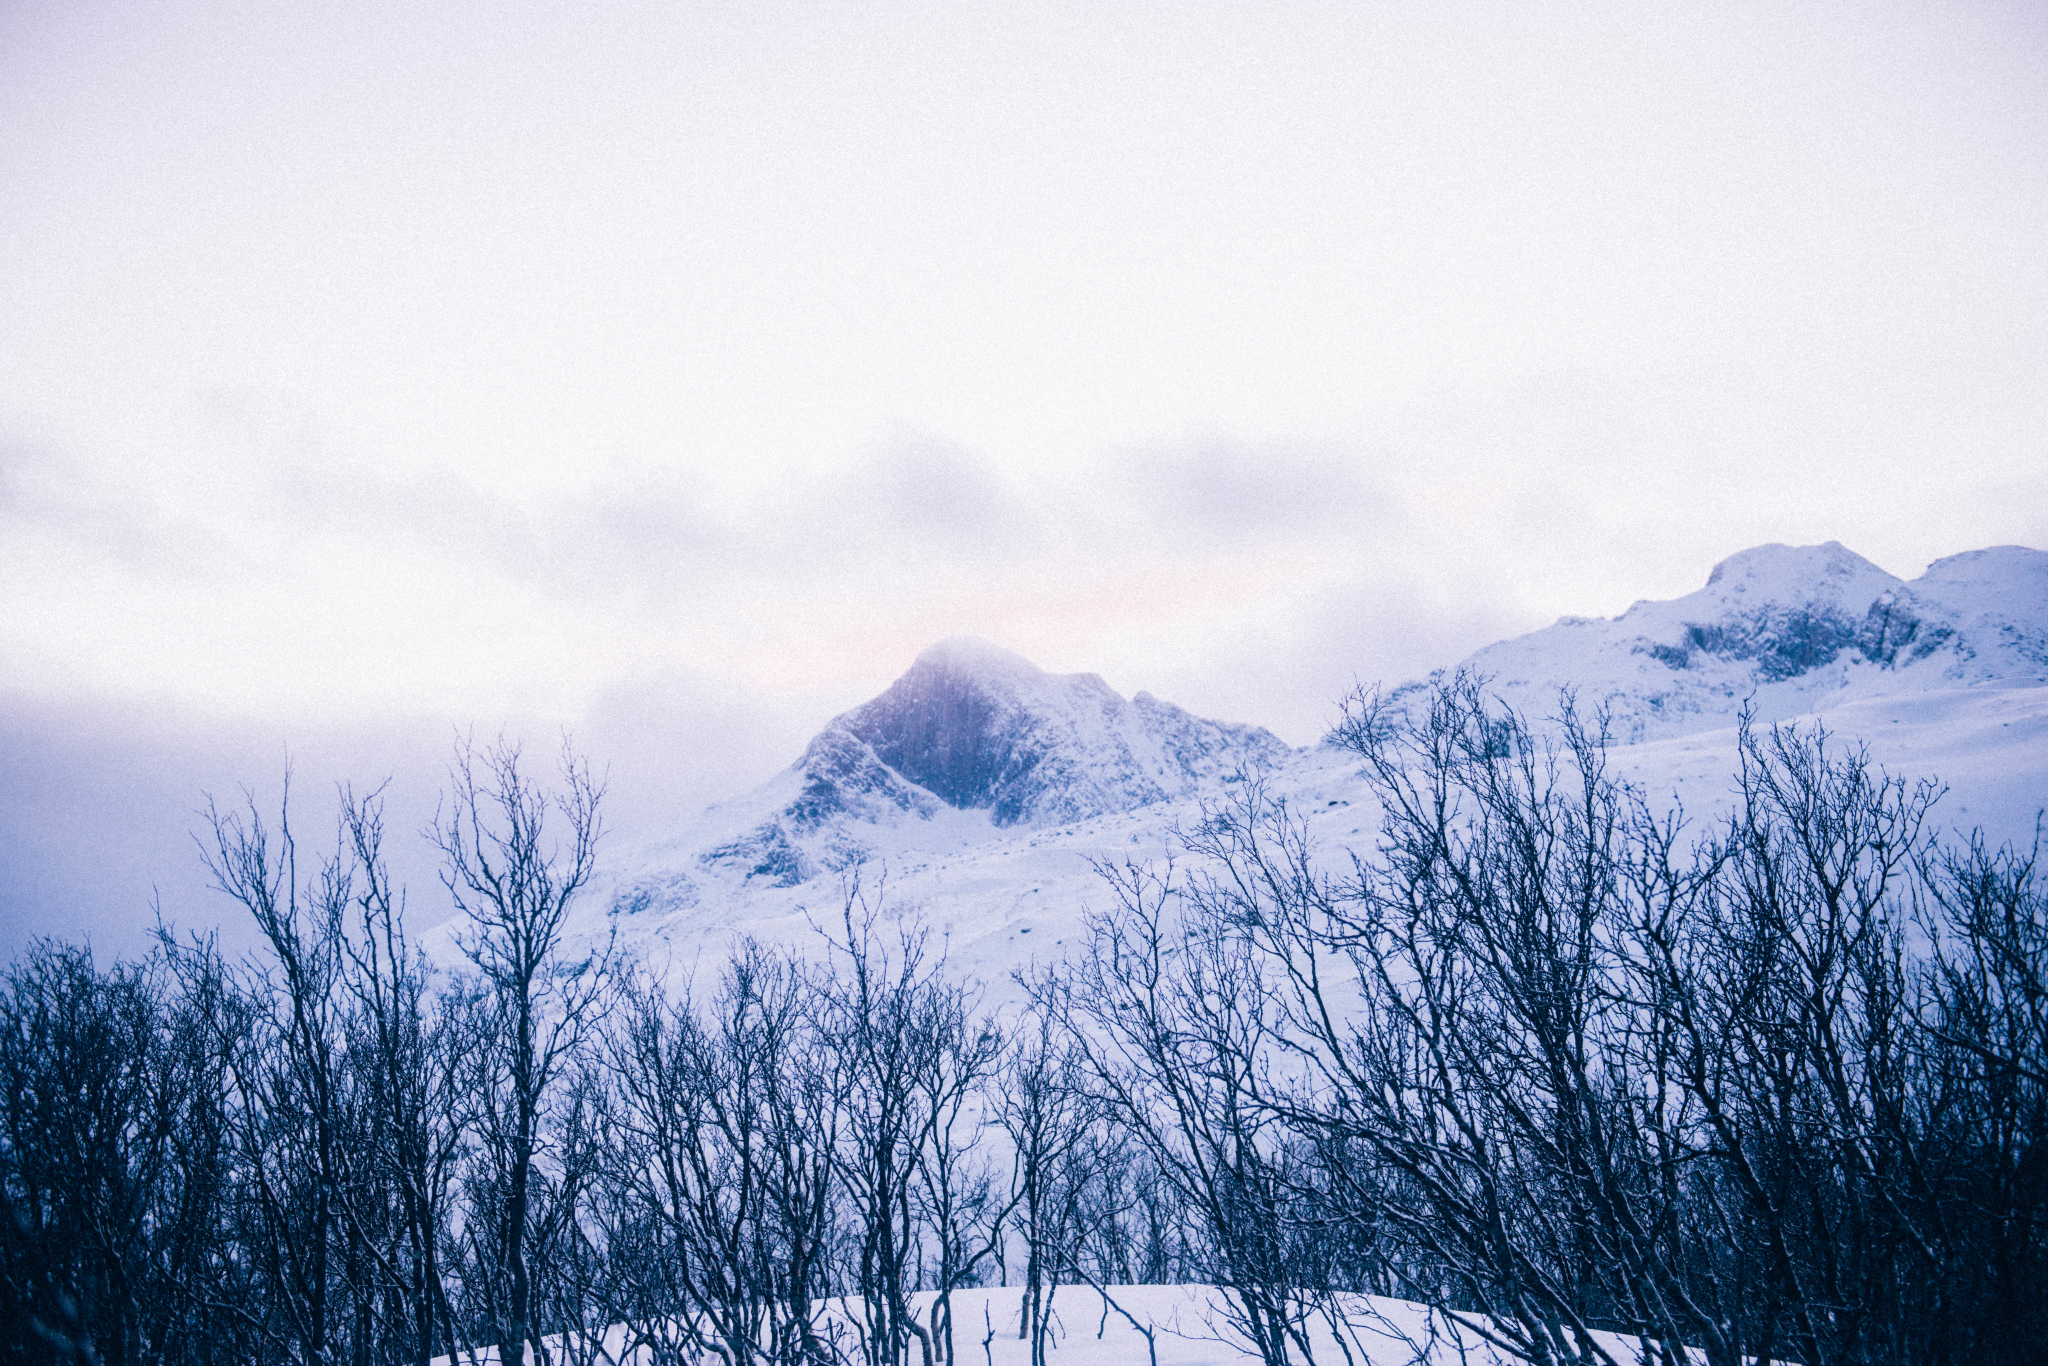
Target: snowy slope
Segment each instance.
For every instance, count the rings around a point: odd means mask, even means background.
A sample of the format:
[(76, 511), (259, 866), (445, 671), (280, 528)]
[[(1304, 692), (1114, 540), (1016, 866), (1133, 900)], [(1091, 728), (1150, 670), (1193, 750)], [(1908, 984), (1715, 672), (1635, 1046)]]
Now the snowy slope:
[[(852, 875), (898, 910), (918, 907), (957, 967), (998, 986), (1031, 960), (1062, 956), (1104, 897), (1096, 863), (1162, 860), (1178, 850), (1176, 832), (1251, 776), (1308, 818), (1332, 850), (1371, 843), (1376, 815), (1352, 760), (1327, 745), (1292, 751), (1261, 729), (1202, 720), (1142, 693), (1126, 701), (1093, 675), (1054, 676), (981, 641), (948, 641), (926, 652), (884, 694), (830, 722), (793, 766), (755, 793), (715, 809), (665, 843), (614, 861), (585, 928), (615, 928), (629, 947), (672, 962), (716, 961), (735, 933), (798, 943), (837, 921)], [(1951, 789), (1936, 810), (1943, 826), (1983, 826), (1996, 840), (2026, 840), (2048, 796), (2048, 553), (2006, 546), (1943, 559), (1909, 584), (1835, 545), (1761, 547), (1724, 560), (1700, 591), (1669, 602), (1641, 602), (1611, 621), (1574, 620), (1481, 650), (1464, 663), (1532, 719), (1554, 713), (1562, 686), (1611, 713), (1614, 771), (1703, 821), (1726, 804), (1735, 767), (1736, 717), (1746, 702), (1762, 721), (1820, 722), (1897, 773), (1938, 777)]]
[(1094, 674), (1054, 675), (985, 642), (955, 638), (928, 649), (887, 691), (828, 723), (794, 764), (755, 792), (713, 808), (666, 842), (613, 861), (585, 932), (615, 927), (629, 947), (657, 959), (716, 959), (735, 933), (795, 943), (812, 940), (812, 927), (836, 924), (853, 877), (897, 910), (920, 907), (957, 967), (1000, 983), (1040, 945), (1063, 946), (1097, 883), (1093, 860), (1168, 855), (1175, 823), (1225, 794), (1245, 775), (1292, 769), (1302, 758), (1262, 728), (1207, 721), (1143, 692), (1125, 700)]
[[(1234, 1326), (1224, 1293), (1211, 1286), (1061, 1286), (1054, 1289), (1048, 1311), (1049, 1338), (1045, 1360), (1054, 1366), (1233, 1366), (1261, 1360)], [(1339, 1296), (1341, 1320), (1318, 1313), (1311, 1329), (1318, 1354), (1364, 1366), (1500, 1366), (1512, 1359), (1489, 1346), (1478, 1333), (1415, 1302), (1376, 1296)], [(953, 1292), (954, 1347), (960, 1359), (996, 1366), (1029, 1366), (1032, 1343), (1019, 1335), (1021, 1290), (1013, 1288), (964, 1288)], [(859, 1301), (831, 1301), (819, 1324), (820, 1335), (852, 1345)], [(652, 1349), (630, 1346), (624, 1327), (613, 1327), (602, 1336), (603, 1357), (624, 1366), (652, 1366)], [(1639, 1360), (1643, 1351), (1636, 1338), (1598, 1331), (1592, 1336), (1619, 1361)], [(929, 1326), (935, 1295), (927, 1291), (911, 1297), (913, 1313)], [(487, 1347), (460, 1358), (464, 1366), (496, 1366), (496, 1349)], [(436, 1357), (434, 1366), (446, 1366), (448, 1357)], [(559, 1353), (559, 1338), (548, 1343)]]
[(1239, 773), (1284, 759), (1288, 749), (1264, 729), (1205, 721), (1142, 692), (1127, 701), (1094, 674), (1054, 675), (986, 642), (961, 637), (932, 646), (885, 693), (829, 722), (790, 771), (724, 815), (745, 827), (706, 852), (707, 865), (787, 888), (862, 863), (892, 844), (944, 841), (960, 821), (933, 822), (947, 811), (981, 814), (990, 830), (1065, 825), (1193, 796)]
[(1856, 699), (2007, 681), (2048, 684), (2048, 552), (2002, 546), (1940, 560), (1910, 584), (1902, 582), (1837, 543), (1813, 547), (1762, 546), (1717, 564), (1703, 589), (1676, 600), (1638, 603), (1614, 619), (1564, 618), (1552, 627), (1478, 651), (1464, 666), (1486, 676), (1502, 699), (1535, 718), (1552, 713), (1560, 686), (1573, 686), (1583, 707), (1605, 706), (1617, 740), (1636, 743), (1730, 724), (1746, 702), (1766, 723), (1828, 709)]

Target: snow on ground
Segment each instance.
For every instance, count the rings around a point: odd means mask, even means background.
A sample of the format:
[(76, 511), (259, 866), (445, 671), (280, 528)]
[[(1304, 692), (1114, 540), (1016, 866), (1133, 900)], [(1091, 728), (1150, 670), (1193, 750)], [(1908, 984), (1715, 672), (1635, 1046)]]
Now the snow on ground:
[[(1159, 865), (1180, 852), (1177, 832), (1201, 819), (1201, 800), (1189, 798), (1048, 828), (992, 826), (984, 812), (944, 809), (933, 819), (865, 833), (878, 846), (858, 876), (892, 913), (917, 912), (954, 969), (986, 983), (998, 999), (1012, 996), (1011, 974), (1066, 955), (1084, 934), (1087, 914), (1108, 904), (1095, 864), (1128, 860)], [(1787, 725), (1825, 725), (1842, 748), (1863, 744), (1877, 765), (1908, 779), (1935, 778), (1947, 789), (1933, 810), (1941, 830), (1983, 829), (1993, 842), (2029, 843), (2048, 794), (2048, 686), (1992, 683), (1852, 699), (1820, 712), (1784, 718)], [(618, 862), (589, 904), (583, 932), (594, 935), (616, 927), (622, 947), (678, 975), (722, 963), (729, 944), (743, 934), (771, 943), (816, 946), (816, 929), (839, 930), (847, 877), (828, 874), (788, 888), (703, 867), (685, 839)], [(1675, 801), (1701, 833), (1730, 807), (1738, 764), (1736, 727), (1722, 727), (1613, 747), (1610, 771), (1639, 786), (1655, 804)], [(1327, 854), (1372, 848), (1379, 812), (1354, 759), (1330, 748), (1297, 750), (1268, 772), (1268, 792), (1303, 815)], [(1206, 800), (1228, 800), (1228, 788), (1217, 788)]]
[[(1232, 1325), (1227, 1296), (1212, 1286), (1061, 1286), (1053, 1296), (1046, 1361), (1054, 1366), (1239, 1366), (1261, 1359)], [(1382, 1297), (1344, 1296), (1341, 1324), (1318, 1314), (1308, 1332), (1315, 1362), (1375, 1366), (1501, 1366), (1515, 1360), (1489, 1346), (1479, 1334), (1414, 1302)], [(953, 1291), (954, 1344), (960, 1366), (1030, 1366), (1030, 1342), (1019, 1336), (1021, 1290), (1013, 1287)], [(630, 1350), (627, 1330), (616, 1326), (575, 1358), (599, 1366), (644, 1366), (650, 1356)], [(1594, 1337), (1618, 1362), (1641, 1359), (1634, 1338), (1597, 1332)], [(820, 1335), (840, 1338), (854, 1360), (853, 1323), (842, 1313), (827, 1313)], [(495, 1348), (457, 1355), (453, 1366), (496, 1366)], [(919, 1323), (929, 1324), (935, 1294), (928, 1292), (912, 1297)], [(559, 1340), (550, 1339), (550, 1360), (564, 1363)], [(434, 1366), (449, 1366), (449, 1357), (440, 1357)], [(922, 1360), (913, 1346), (912, 1361)]]
[[(2031, 844), (2037, 818), (2048, 801), (2048, 687), (1993, 681), (1971, 687), (1928, 690), (1846, 700), (1826, 710), (1787, 718), (1781, 724), (1802, 728), (1820, 725), (1830, 733), (1832, 746), (1844, 751), (1860, 745), (1885, 772), (1912, 781), (1931, 779), (1945, 789), (1931, 812), (1936, 829), (1960, 833), (1979, 827), (1993, 843)], [(1611, 756), (1616, 772), (1640, 786), (1655, 800), (1674, 795), (1689, 814), (1702, 820), (1727, 808), (1737, 767), (1737, 731), (1733, 726), (1616, 748)]]

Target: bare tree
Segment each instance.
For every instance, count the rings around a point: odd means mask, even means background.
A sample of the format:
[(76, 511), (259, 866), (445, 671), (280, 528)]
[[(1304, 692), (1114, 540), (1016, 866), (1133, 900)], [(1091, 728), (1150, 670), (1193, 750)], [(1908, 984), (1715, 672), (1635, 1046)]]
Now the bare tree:
[[(1002, 1072), (995, 1116), (1009, 1140), (1012, 1160), (1011, 1202), (1023, 1242), (1025, 1259), (1017, 1337), (1029, 1340), (1032, 1366), (1043, 1366), (1050, 1331), (1049, 1310), (1057, 1279), (1074, 1243), (1072, 1190), (1084, 1178), (1079, 1159), (1093, 1113), (1091, 1099), (1083, 1084), (1080, 1060), (1055, 1026), (1053, 1012), (1041, 1008), (1012, 1044)], [(1045, 980), (1035, 988), (1049, 997), (1060, 992), (1060, 983)]]
[[(425, 957), (406, 935), (403, 889), (394, 887), (383, 852), (382, 788), (359, 798), (349, 789), (342, 792), (342, 826), (354, 864), (355, 926), (347, 937), (350, 1055), (359, 1093), (359, 1139), (376, 1160), (376, 1195), (353, 1201), (348, 1213), (375, 1264), (380, 1300), (396, 1300), (394, 1338), (407, 1346), (403, 1356), (421, 1366), (454, 1343), (440, 1255), (451, 1228), (451, 1184), (465, 1137), (462, 1123), (468, 1051), (476, 1044), (476, 998), (469, 991), (432, 992)], [(376, 1197), (387, 1196), (396, 1207), (387, 1238), (375, 1239), (369, 1229)]]
[(246, 1317), (242, 1275), (250, 1250), (235, 1244), (227, 1210), (234, 1158), (226, 1128), (219, 1042), (242, 1027), (213, 957), (204, 976), (194, 967), (189, 996), (158, 959), (100, 969), (87, 951), (38, 942), (0, 978), (0, 1358), (114, 1365), (191, 1359), (211, 1346), (224, 1351), (260, 1351)]
[(1015, 1207), (1015, 1198), (1003, 1199), (983, 1147), (990, 1125), (988, 1087), (999, 1082), (1004, 1040), (994, 1021), (978, 1013), (979, 991), (966, 983), (938, 981), (929, 986), (917, 1018), (925, 1040), (925, 1064), (913, 1081), (927, 1129), (917, 1155), (920, 1212), (931, 1242), (931, 1281), (936, 1293), (928, 1320), (934, 1357), (949, 1364), (957, 1358), (952, 1291), (977, 1282), (985, 1265), (999, 1256), (1006, 1220)]
[(1185, 905), (1173, 871), (1106, 865), (1100, 869), (1115, 899), (1114, 909), (1090, 919), (1089, 944), (1067, 978), (1043, 976), (1031, 984), (1034, 1004), (1060, 1021), (1086, 1071), (1091, 1091), (1118, 1129), (1142, 1146), (1204, 1235), (1209, 1272), (1223, 1290), (1228, 1325), (1270, 1366), (1314, 1359), (1308, 1327), (1318, 1295), (1305, 1286), (1285, 1131), (1268, 1099), (1275, 993), (1254, 946), (1236, 926), (1180, 911)]
[(270, 950), (270, 962), (253, 965), (242, 990), (254, 1005), (257, 1027), (229, 1056), (245, 1167), (268, 1242), (265, 1258), (280, 1291), (273, 1302), (295, 1354), (314, 1364), (333, 1361), (337, 1247), (353, 1240), (339, 1206), (349, 1181), (343, 1144), (346, 1068), (341, 979), (345, 966), (345, 916), (352, 898), (351, 866), (339, 849), (302, 882), (291, 818), (288, 772), (274, 831), (249, 796), (244, 811), (223, 811), (210, 800), (205, 813), (210, 834), (200, 853), (218, 888), (250, 912)]
[(518, 1362), (535, 1334), (533, 1287), (529, 1267), (535, 1194), (560, 1080), (587, 1045), (602, 1012), (611, 964), (609, 947), (571, 957), (564, 943), (570, 909), (595, 872), (602, 786), (564, 742), (557, 787), (551, 791), (522, 772), (519, 748), (502, 739), (486, 750), (465, 739), (451, 764), (452, 797), (431, 828), (444, 859), (443, 882), (467, 923), (458, 942), (487, 985), (490, 1017), (476, 1119), (492, 1170), (480, 1190), (490, 1207), (473, 1211), (474, 1227), (488, 1240), (478, 1247), (493, 1276), (494, 1332), (501, 1362)]
[(659, 1360), (684, 1360), (707, 1352), (732, 1365), (823, 1362), (829, 1353), (817, 1327), (824, 1297), (835, 1101), (817, 1073), (815, 989), (802, 965), (745, 942), (737, 950), (706, 1010), (687, 997), (671, 1003), (658, 983), (643, 983), (630, 993), (636, 1001), (608, 1041), (607, 1227), (617, 1269), (620, 1318)]
[[(2037, 1321), (2040, 1294), (1989, 1288), (1982, 1265), (2018, 1286), (2039, 1263), (2039, 1183), (2027, 1176), (2043, 1107), (2025, 1085), (2040, 1051), (2029, 990), (2048, 942), (2029, 861), (2008, 853), (1929, 854), (1924, 821), (1936, 789), (1892, 779), (1821, 731), (1743, 731), (1734, 815), (1687, 842), (1681, 815), (1662, 813), (1606, 773), (1604, 736), (1564, 699), (1556, 730), (1541, 734), (1487, 699), (1477, 679), (1451, 678), (1411, 710), (1360, 698), (1337, 737), (1361, 759), (1384, 812), (1377, 848), (1325, 863), (1297, 817), (1250, 786), (1188, 841), (1203, 870), (1179, 892), (1181, 912), (1258, 959), (1233, 980), (1272, 982), (1263, 1032), (1287, 1065), (1253, 1078), (1254, 1102), (1312, 1146), (1297, 1222), (1324, 1230), (1297, 1277), (1328, 1280), (1333, 1237), (1385, 1271), (1377, 1282), (1430, 1302), (1500, 1350), (1529, 1361), (1614, 1361), (1601, 1329), (1630, 1333), (1667, 1362), (1698, 1349), (1711, 1363), (1991, 1358), (2011, 1340), (1959, 1306), (1997, 1303), (2009, 1318)], [(2004, 1241), (1981, 1237), (1970, 1199), (2006, 1209)], [(1146, 954), (1118, 948), (1121, 980), (1147, 981)], [(1193, 1032), (1228, 1034), (1232, 1008), (1211, 1004)], [(1918, 897), (1932, 959), (1914, 949), (1910, 911)], [(1214, 993), (1174, 993), (1173, 1001), (1221, 1001)]]
[(846, 1251), (862, 1322), (859, 1347), (864, 1366), (901, 1366), (915, 1340), (926, 1366), (935, 1358), (930, 1330), (918, 1321), (909, 1299), (918, 1284), (920, 1171), (933, 1131), (930, 1089), (921, 1085), (937, 1066), (941, 1041), (934, 1027), (936, 998), (948, 991), (928, 957), (928, 935), (914, 922), (897, 922), (894, 949), (880, 938), (880, 901), (849, 887), (841, 922), (844, 938), (829, 940), (831, 959), (821, 1001), (825, 1048), (831, 1055), (840, 1096), (841, 1138), (835, 1148), (836, 1178), (847, 1206), (849, 1247)]
[(2039, 878), (2039, 830), (2031, 847), (1991, 849), (1980, 836), (1940, 851), (1925, 870), (1927, 893), (1921, 924), (1933, 945), (1922, 1011), (1929, 1037), (1922, 1101), (1910, 1119), (1921, 1140), (1912, 1169), (1912, 1206), (1940, 1256), (1922, 1283), (1939, 1318), (1930, 1355), (1997, 1363), (2022, 1363), (2048, 1335), (2048, 893)]

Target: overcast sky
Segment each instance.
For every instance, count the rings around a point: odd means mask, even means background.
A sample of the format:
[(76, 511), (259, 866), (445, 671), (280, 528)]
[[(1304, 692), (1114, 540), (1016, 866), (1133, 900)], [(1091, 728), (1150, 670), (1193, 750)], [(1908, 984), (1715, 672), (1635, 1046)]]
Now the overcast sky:
[(450, 724), (576, 729), (647, 814), (731, 793), (785, 764), (820, 720), (881, 688), (928, 642), (962, 632), (1307, 742), (1352, 678), (1409, 677), (1506, 634), (1697, 588), (1716, 559), (1756, 542), (1840, 540), (1901, 576), (1964, 548), (2048, 541), (2048, 18), (2042, 5), (1270, 4), (238, 4), (9, 0), (0, 6), (0, 683), (8, 707), (0, 859), (76, 885), (82, 839), (151, 867), (195, 792), (295, 749), (302, 767), (437, 765)]

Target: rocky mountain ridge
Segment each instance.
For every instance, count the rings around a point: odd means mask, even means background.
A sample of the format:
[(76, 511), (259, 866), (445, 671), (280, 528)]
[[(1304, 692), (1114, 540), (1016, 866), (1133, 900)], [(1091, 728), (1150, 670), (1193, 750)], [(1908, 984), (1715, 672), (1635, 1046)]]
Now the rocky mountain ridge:
[(931, 821), (945, 809), (983, 813), (992, 828), (1061, 826), (1187, 797), (1286, 758), (1288, 747), (1262, 728), (1203, 720), (1143, 692), (1126, 701), (1095, 674), (1053, 675), (988, 642), (958, 637), (929, 648), (883, 694), (829, 722), (778, 786), (797, 790), (752, 827), (705, 852), (706, 865), (787, 886), (859, 863), (874, 850), (861, 831)]
[(1637, 603), (1615, 619), (1564, 618), (1551, 627), (1479, 650), (1460, 666), (1485, 676), (1503, 700), (1535, 718), (1554, 710), (1559, 688), (1572, 687), (1581, 707), (1605, 708), (1616, 739), (1635, 743), (1729, 724), (1745, 705), (1768, 722), (1861, 697), (1995, 682), (2048, 684), (2048, 553), (2015, 546), (1996, 547), (1941, 559), (1908, 584), (1836, 543), (1810, 547), (1762, 545), (1717, 564), (1703, 589), (1675, 600)]
[[(1124, 700), (1095, 675), (1053, 675), (985, 642), (953, 640), (931, 648), (882, 694), (827, 723), (793, 765), (754, 793), (714, 808), (666, 843), (614, 861), (589, 930), (611, 927), (655, 956), (696, 955), (735, 932), (801, 944), (836, 917), (850, 878), (886, 882), (889, 906), (920, 909), (962, 969), (999, 984), (1035, 954), (1061, 954), (1099, 888), (1098, 864), (1173, 857), (1180, 830), (1235, 792), (1238, 776), (1254, 773), (1333, 849), (1370, 847), (1376, 810), (1351, 756), (1328, 745), (1291, 749), (1262, 729), (1203, 720), (1142, 693)], [(1640, 602), (1612, 620), (1571, 620), (1476, 652), (1460, 666), (1487, 676), (1491, 690), (1536, 722), (1556, 711), (1561, 686), (1609, 714), (1612, 771), (1701, 819), (1726, 800), (1735, 763), (1733, 725), (1746, 706), (1762, 721), (1820, 721), (1894, 771), (1946, 781), (1943, 823), (1985, 827), (1994, 840), (2026, 839), (2048, 797), (2048, 553), (2005, 546), (1949, 557), (1907, 583), (1837, 545), (1756, 548), (1723, 560), (1700, 591), (1665, 602)], [(1426, 697), (1413, 683), (1388, 695)]]

